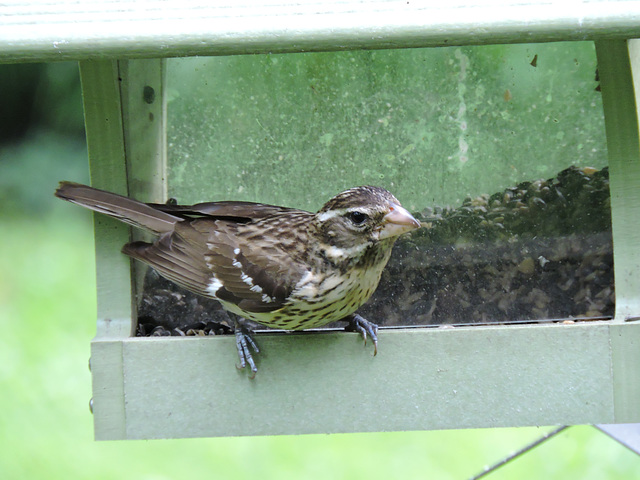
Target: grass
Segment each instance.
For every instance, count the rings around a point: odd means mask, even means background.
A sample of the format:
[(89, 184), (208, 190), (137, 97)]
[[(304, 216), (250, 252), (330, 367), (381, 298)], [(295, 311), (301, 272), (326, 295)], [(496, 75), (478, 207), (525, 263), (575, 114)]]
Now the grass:
[[(87, 405), (91, 396), (91, 379), (87, 365), (90, 341), (95, 331), (96, 299), (92, 230), (88, 214), (56, 201), (48, 194), (42, 209), (14, 214), (0, 211), (0, 392), (0, 475), (1, 479), (73, 478), (154, 480), (174, 478), (258, 478), (265, 480), (287, 477), (311, 479), (355, 479), (398, 478), (465, 479), (546, 432), (549, 428), (495, 429), (482, 430), (228, 438), (149, 441), (93, 442), (92, 418)], [(490, 476), (492, 480), (512, 478), (613, 479), (639, 478), (640, 458), (592, 427), (575, 427)], [(67, 171), (53, 172), (54, 179), (63, 179)], [(235, 399), (221, 399), (232, 405)], [(249, 399), (243, 408), (252, 408)]]

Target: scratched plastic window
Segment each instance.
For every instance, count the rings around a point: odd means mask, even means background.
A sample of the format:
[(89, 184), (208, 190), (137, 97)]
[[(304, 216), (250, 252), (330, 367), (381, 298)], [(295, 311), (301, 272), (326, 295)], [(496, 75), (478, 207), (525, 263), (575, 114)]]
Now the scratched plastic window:
[[(399, 240), (376, 293), (359, 313), (381, 325), (421, 325), (532, 321), (610, 317), (613, 313), (613, 277), (607, 161), (602, 104), (598, 84), (594, 44), (589, 42), (266, 55), (176, 59), (168, 62), (169, 194), (182, 203), (228, 199), (257, 201), (315, 210), (336, 193), (356, 185), (371, 184), (386, 187), (427, 226)], [(201, 313), (218, 307), (189, 299)]]

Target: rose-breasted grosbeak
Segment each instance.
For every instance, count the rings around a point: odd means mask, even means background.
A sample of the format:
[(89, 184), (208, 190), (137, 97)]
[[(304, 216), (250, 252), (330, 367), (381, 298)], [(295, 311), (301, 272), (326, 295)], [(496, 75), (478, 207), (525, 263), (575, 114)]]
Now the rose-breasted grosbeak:
[[(420, 227), (420, 223), (386, 189), (369, 186), (352, 188), (333, 197), (316, 214), (295, 209), (256, 203), (221, 201), (187, 206), (167, 204), (147, 204), (122, 196), (71, 182), (62, 182), (55, 194), (61, 198), (115, 218), (158, 235), (154, 243), (136, 242), (125, 244), (122, 252), (147, 264), (171, 281), (198, 294), (219, 300), (227, 311), (269, 327), (297, 330), (319, 327), (338, 320), (350, 321), (350, 329), (372, 338), (377, 353), (377, 326), (354, 313), (373, 293), (391, 253), (392, 246), (399, 235)], [(236, 337), (241, 369), (248, 363), (254, 375), (257, 369), (248, 348), (259, 351), (248, 333), (236, 321)]]

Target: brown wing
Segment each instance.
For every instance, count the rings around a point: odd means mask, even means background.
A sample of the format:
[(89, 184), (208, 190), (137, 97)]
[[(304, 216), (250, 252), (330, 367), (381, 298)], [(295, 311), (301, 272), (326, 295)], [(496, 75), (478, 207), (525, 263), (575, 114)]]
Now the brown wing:
[(206, 243), (203, 239), (199, 240), (193, 236), (181, 236), (174, 231), (160, 237), (152, 244), (144, 242), (135, 242), (127, 244), (123, 247), (122, 252), (149, 265), (164, 277), (185, 288), (203, 296), (211, 296), (208, 290), (211, 280), (211, 272), (203, 259), (206, 253)]
[(180, 285), (196, 293), (235, 304), (243, 310), (251, 312), (269, 312), (281, 308), (294, 287), (306, 272), (299, 248), (304, 239), (308, 222), (313, 218), (313, 214), (294, 210), (283, 215), (272, 215), (261, 220), (244, 223), (210, 218), (194, 219), (178, 223), (174, 232), (160, 238), (153, 244), (137, 242), (125, 246), (123, 252), (150, 265), (162, 275)]
[(243, 310), (251, 312), (269, 312), (281, 308), (297, 283), (308, 270), (300, 254), (300, 246), (305, 244), (308, 224), (314, 215), (306, 212), (294, 211), (281, 215), (272, 216), (259, 221), (244, 225), (232, 225), (226, 222), (220, 222), (212, 229), (212, 223), (202, 220), (192, 222), (192, 226), (208, 236), (206, 260), (216, 278), (222, 285), (215, 295), (218, 298), (235, 304)]

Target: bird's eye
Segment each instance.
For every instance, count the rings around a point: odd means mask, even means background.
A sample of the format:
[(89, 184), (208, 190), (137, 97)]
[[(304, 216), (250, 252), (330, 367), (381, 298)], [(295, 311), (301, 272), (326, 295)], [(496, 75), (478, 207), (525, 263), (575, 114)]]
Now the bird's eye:
[(354, 212), (349, 212), (348, 217), (354, 225), (361, 225), (367, 220), (368, 216), (365, 214), (361, 212), (357, 211), (352, 211)]

